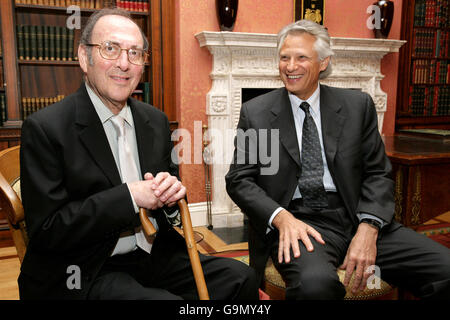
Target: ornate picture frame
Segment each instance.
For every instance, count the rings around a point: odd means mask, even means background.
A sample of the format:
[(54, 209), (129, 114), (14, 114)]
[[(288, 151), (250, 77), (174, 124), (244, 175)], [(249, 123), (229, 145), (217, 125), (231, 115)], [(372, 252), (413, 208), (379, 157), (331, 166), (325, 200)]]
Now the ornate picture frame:
[(295, 21), (303, 19), (307, 19), (323, 25), (324, 23), (325, 4), (325, 0), (294, 0), (294, 15)]

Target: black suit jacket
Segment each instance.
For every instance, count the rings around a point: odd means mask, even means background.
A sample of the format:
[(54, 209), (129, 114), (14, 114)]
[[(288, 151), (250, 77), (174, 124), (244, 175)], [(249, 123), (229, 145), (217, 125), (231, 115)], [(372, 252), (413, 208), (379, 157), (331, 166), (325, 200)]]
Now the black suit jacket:
[[(105, 132), (84, 85), (79, 90), (62, 101), (33, 114), (23, 123), (21, 150), (21, 190), (27, 228), (30, 240), (19, 277), (20, 298), (55, 298), (59, 299), (74, 298), (85, 298), (98, 272), (113, 250), (121, 232), (130, 230), (139, 224), (139, 219), (134, 210), (128, 187), (122, 183)], [(178, 176), (177, 166), (171, 161), (172, 146), (168, 119), (162, 112), (153, 107), (133, 99), (128, 100), (134, 120), (140, 164), (142, 173), (150, 172), (155, 175), (162, 170)], [(81, 289), (69, 289), (67, 285), (69, 277), (74, 274), (70, 266), (77, 266), (81, 272)], [(161, 233), (171, 227), (165, 219), (158, 219)], [(163, 215), (162, 210), (151, 212), (157, 217)]]
[[(367, 94), (356, 90), (342, 89), (320, 85), (320, 105), (323, 141), (328, 166), (335, 185), (355, 226), (358, 222), (356, 214), (362, 212), (372, 214), (389, 223), (392, 219), (394, 210), (393, 191), (394, 183), (390, 177), (391, 165), (385, 153), (384, 145), (378, 131), (376, 110), (371, 97)], [(281, 207), (287, 208), (296, 189), (301, 168), (300, 156), (291, 105), (286, 88), (280, 88), (253, 99), (242, 106), (238, 128), (246, 132), (250, 129), (256, 129), (256, 133), (263, 129), (273, 133), (272, 129), (279, 129), (279, 146), (278, 150), (279, 168), (275, 175), (262, 175), (260, 170), (273, 164), (263, 164), (258, 154), (252, 154), (254, 149), (259, 151), (260, 135), (255, 139), (249, 139), (245, 147), (239, 144), (235, 150), (233, 162), (226, 177), (227, 190), (231, 198), (249, 218), (249, 240), (250, 262), (261, 279), (269, 253), (270, 243), (279, 235), (275, 232), (266, 233), (270, 217), (276, 208)], [(245, 163), (237, 157), (239, 152), (247, 154), (250, 159), (258, 159), (257, 163), (249, 161)]]

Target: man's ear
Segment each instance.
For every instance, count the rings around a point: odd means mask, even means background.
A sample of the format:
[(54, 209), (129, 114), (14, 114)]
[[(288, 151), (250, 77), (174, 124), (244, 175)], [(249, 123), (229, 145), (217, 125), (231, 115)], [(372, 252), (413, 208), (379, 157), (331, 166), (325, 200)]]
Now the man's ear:
[(80, 44), (78, 47), (78, 58), (80, 66), (84, 73), (87, 73), (87, 68), (89, 63), (89, 59), (87, 55), (87, 53), (86, 46)]
[(330, 57), (326, 57), (326, 58), (320, 61), (320, 71), (322, 71), (326, 70), (327, 67), (330, 61)]

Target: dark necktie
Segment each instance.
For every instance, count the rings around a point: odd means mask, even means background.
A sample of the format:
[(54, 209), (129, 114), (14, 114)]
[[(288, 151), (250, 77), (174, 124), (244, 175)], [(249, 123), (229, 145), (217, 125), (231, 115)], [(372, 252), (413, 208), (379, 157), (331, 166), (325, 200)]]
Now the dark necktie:
[(301, 161), (302, 164), (301, 175), (298, 182), (299, 187), (303, 200), (303, 205), (307, 207), (316, 208), (326, 208), (328, 204), (326, 192), (323, 185), (323, 178), (324, 170), (320, 142), (316, 125), (310, 113), (310, 105), (306, 102), (302, 102), (300, 107), (305, 113), (305, 118), (303, 123)]

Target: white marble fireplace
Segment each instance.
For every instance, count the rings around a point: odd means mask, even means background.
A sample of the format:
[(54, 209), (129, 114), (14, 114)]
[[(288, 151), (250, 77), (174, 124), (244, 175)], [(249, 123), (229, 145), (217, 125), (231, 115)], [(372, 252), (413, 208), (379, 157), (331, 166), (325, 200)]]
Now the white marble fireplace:
[[(214, 227), (233, 227), (243, 225), (243, 214), (226, 194), (224, 177), (228, 170), (233, 150), (233, 133), (238, 123), (240, 110), (242, 103), (242, 89), (253, 88), (276, 88), (284, 86), (279, 78), (276, 44), (276, 35), (232, 32), (212, 32), (204, 31), (195, 35), (201, 47), (207, 47), (213, 57), (213, 68), (211, 72), (212, 86), (206, 97), (206, 112), (208, 119), (208, 125), (210, 132), (221, 132), (223, 139), (216, 139), (214, 134), (209, 146), (212, 153), (220, 156), (221, 162), (217, 157), (212, 164), (212, 222)], [(380, 71), (380, 62), (383, 56), (391, 52), (397, 52), (405, 41), (376, 39), (338, 38), (332, 38), (332, 45), (335, 55), (332, 60), (333, 66), (333, 73), (323, 83), (338, 87), (357, 88), (371, 95), (375, 103), (378, 115), (379, 131), (382, 129), (384, 115), (387, 105), (387, 94), (380, 89), (380, 82), (384, 77)]]

